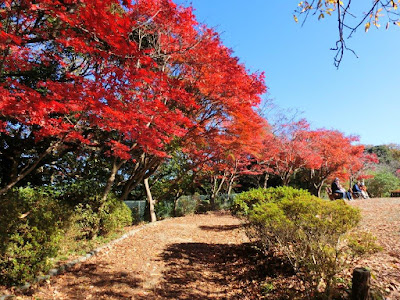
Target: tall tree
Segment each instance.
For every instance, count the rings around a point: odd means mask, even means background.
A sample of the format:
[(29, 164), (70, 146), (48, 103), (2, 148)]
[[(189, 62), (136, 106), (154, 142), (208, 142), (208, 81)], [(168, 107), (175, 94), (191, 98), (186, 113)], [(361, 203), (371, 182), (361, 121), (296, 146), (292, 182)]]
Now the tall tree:
[(363, 166), (362, 162), (364, 157), (363, 153), (364, 149), (364, 145), (353, 145), (354, 142), (358, 141), (358, 138), (353, 136), (346, 136), (342, 133), (338, 131), (322, 129), (309, 131), (306, 136), (306, 140), (314, 154), (318, 159), (318, 163), (311, 168), (306, 168), (305, 172), (309, 175), (306, 176), (310, 192), (320, 197), (322, 187), (324, 183), (328, 178), (338, 177), (350, 179), (351, 172), (355, 173), (360, 170)]
[[(6, 192), (31, 172), (39, 168), (45, 157), (56, 159), (63, 153), (81, 151), (107, 157), (110, 165), (108, 179), (103, 183), (103, 200), (115, 186), (116, 180), (123, 180), (123, 198), (138, 184), (149, 178), (166, 157), (178, 147), (190, 149), (203, 148), (206, 156), (211, 152), (200, 143), (211, 144), (213, 149), (227, 147), (219, 137), (232, 130), (235, 141), (245, 140), (260, 119), (254, 109), (260, 102), (260, 96), (265, 90), (263, 74), (249, 72), (222, 43), (217, 33), (195, 21), (191, 8), (183, 8), (168, 0), (145, 0), (132, 2), (112, 0), (52, 1), (47, 0), (29, 1), (6, 1), (1, 3), (0, 68), (0, 114), (2, 145), (0, 159), (12, 167), (12, 171), (2, 177), (0, 193)], [(24, 151), (10, 151), (22, 144)]]

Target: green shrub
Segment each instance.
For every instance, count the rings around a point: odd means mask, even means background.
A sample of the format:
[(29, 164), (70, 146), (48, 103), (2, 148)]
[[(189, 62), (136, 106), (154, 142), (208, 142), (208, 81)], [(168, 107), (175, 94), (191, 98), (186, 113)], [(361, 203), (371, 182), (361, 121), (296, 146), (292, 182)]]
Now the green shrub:
[[(155, 209), (156, 213), (158, 219), (164, 219), (168, 218), (173, 217), (174, 213), (174, 203), (171, 201), (157, 201), (155, 205)], [(147, 209), (149, 208), (147, 207), (146, 207)]]
[(110, 194), (103, 206), (97, 200), (96, 196), (91, 197), (88, 201), (88, 203), (80, 203), (75, 206), (72, 225), (77, 227), (77, 234), (76, 239), (92, 239), (97, 236), (101, 235), (105, 235), (118, 230), (133, 223), (132, 216), (132, 212), (128, 206), (124, 202), (119, 200), (115, 196)]
[(60, 242), (71, 242), (75, 240), (90, 239), (98, 235), (107, 235), (120, 229), (125, 226), (132, 224), (132, 213), (125, 203), (110, 194), (103, 206), (99, 204), (95, 195), (89, 198), (81, 199), (82, 203), (73, 206), (63, 198), (59, 191), (55, 191), (48, 187), (38, 188), (27, 187), (16, 189), (0, 198), (1, 213), (0, 218), (0, 282), (9, 285), (22, 283), (31, 280), (40, 273), (46, 272), (51, 266), (51, 259), (57, 255), (60, 247)]
[(74, 213), (72, 217), (71, 228), (72, 229), (77, 240), (84, 239), (92, 239), (98, 235), (100, 227), (100, 217), (98, 213), (93, 210), (92, 206), (86, 203), (81, 203), (76, 205), (74, 209)]
[(176, 216), (183, 216), (194, 213), (195, 212), (198, 205), (198, 203), (199, 199), (195, 196), (181, 196), (177, 201)]
[(60, 239), (61, 239), (65, 222), (68, 217), (69, 212), (67, 208), (59, 202), (52, 199), (49, 196), (43, 189), (35, 189), (29, 187), (17, 189), (5, 195), (0, 198), (1, 215), (0, 220), (0, 281), (6, 284), (18, 284), (33, 279), (36, 275), (42, 271), (46, 271), (50, 266), (49, 259), (57, 254)]
[(275, 202), (279, 200), (286, 199), (292, 199), (299, 196), (309, 196), (311, 195), (308, 191), (300, 189), (295, 189), (291, 187), (284, 186), (280, 187), (263, 189), (253, 189), (249, 191), (238, 194), (234, 199), (233, 204), (231, 209), (235, 213), (239, 215), (247, 215), (249, 211), (255, 206), (253, 205), (263, 202)]
[(352, 251), (354, 253), (357, 255), (362, 255), (371, 253), (375, 253), (380, 251), (384, 248), (377, 244), (377, 238), (370, 233), (368, 232), (356, 232), (354, 233), (349, 235), (348, 238), (348, 243), (349, 247)]
[(265, 250), (273, 250), (284, 254), (297, 272), (307, 282), (316, 288), (322, 279), (326, 284), (326, 291), (329, 295), (334, 276), (345, 267), (345, 262), (348, 257), (361, 254), (355, 252), (348, 245), (347, 233), (359, 223), (361, 217), (359, 210), (348, 205), (343, 201), (326, 201), (311, 195), (308, 192), (287, 187), (254, 190), (238, 195), (235, 200), (234, 211), (238, 214), (246, 217), (252, 229), (250, 238), (257, 237), (263, 244)]
[(133, 222), (131, 209), (122, 201), (117, 198), (113, 195), (109, 195), (105, 204), (101, 211), (99, 212), (100, 220), (100, 234), (105, 235), (110, 233), (121, 229), (126, 226), (132, 225)]

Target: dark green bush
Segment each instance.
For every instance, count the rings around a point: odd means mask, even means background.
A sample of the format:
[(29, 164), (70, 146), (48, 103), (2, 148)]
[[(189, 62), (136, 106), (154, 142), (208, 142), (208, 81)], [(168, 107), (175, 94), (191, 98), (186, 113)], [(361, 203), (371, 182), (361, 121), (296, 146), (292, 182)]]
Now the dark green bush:
[(21, 283), (33, 279), (36, 275), (42, 271), (46, 271), (50, 266), (49, 259), (57, 254), (59, 242), (62, 236), (64, 225), (69, 213), (67, 207), (54, 200), (46, 193), (39, 189), (34, 189), (29, 187), (17, 189), (0, 198), (1, 215), (0, 218), (0, 281), (9, 284)]
[[(157, 217), (157, 219), (164, 219), (169, 218), (174, 216), (174, 202), (170, 201), (157, 201), (155, 205), (155, 209)], [(148, 207), (146, 207), (146, 210), (148, 210)]]
[(245, 217), (251, 226), (249, 233), (250, 239), (255, 237), (262, 242), (266, 250), (271, 250), (282, 253), (286, 256), (296, 272), (307, 282), (316, 288), (322, 280), (326, 285), (326, 292), (330, 294), (330, 288), (334, 278), (345, 266), (347, 258), (360, 254), (354, 252), (348, 243), (347, 234), (352, 228), (356, 227), (360, 220), (360, 211), (348, 205), (343, 201), (326, 201), (311, 195), (308, 192), (287, 187), (254, 190), (240, 194), (236, 197), (233, 209), (236, 213)]
[(383, 171), (374, 174), (373, 173), (374, 177), (366, 180), (366, 185), (368, 189), (368, 193), (369, 193), (371, 197), (390, 197), (390, 192), (396, 190), (400, 188), (400, 179), (393, 174), (387, 171)]
[(100, 215), (96, 212), (94, 210), (90, 204), (84, 203), (80, 203), (74, 207), (74, 213), (72, 217), (70, 231), (74, 231), (69, 235), (73, 235), (77, 240), (84, 239), (92, 239), (99, 234), (100, 226)]

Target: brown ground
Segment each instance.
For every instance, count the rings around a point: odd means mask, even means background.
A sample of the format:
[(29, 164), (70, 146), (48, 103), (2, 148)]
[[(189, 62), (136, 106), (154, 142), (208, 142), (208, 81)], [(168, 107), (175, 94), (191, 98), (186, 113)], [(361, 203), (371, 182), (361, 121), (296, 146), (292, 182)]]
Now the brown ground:
[[(29, 296), (23, 295), (19, 299), (136, 299), (140, 300), (149, 299), (261, 299), (258, 282), (270, 276), (277, 278), (288, 274), (289, 270), (280, 270), (284, 267), (279, 260), (270, 259), (264, 266), (257, 258), (257, 251), (250, 245), (238, 219), (223, 213), (213, 213), (165, 220), (144, 228), (133, 236), (126, 239), (62, 275), (54, 277), (48, 282), (36, 287)], [(349, 203), (361, 208), (363, 216), (362, 227), (374, 233), (385, 248), (383, 251), (367, 259), (358, 261), (354, 266), (367, 266), (371, 268), (373, 275), (372, 283), (386, 290), (390, 300), (400, 299), (400, 198), (357, 200)]]
[(356, 262), (355, 266), (368, 267), (371, 271), (372, 277), (371, 282), (375, 285), (389, 294), (388, 299), (396, 300), (400, 300), (400, 198), (372, 198), (374, 199), (359, 200), (348, 202), (352, 205), (361, 208), (363, 218), (361, 224), (361, 229), (370, 232), (376, 236), (379, 243), (384, 250), (372, 256)]

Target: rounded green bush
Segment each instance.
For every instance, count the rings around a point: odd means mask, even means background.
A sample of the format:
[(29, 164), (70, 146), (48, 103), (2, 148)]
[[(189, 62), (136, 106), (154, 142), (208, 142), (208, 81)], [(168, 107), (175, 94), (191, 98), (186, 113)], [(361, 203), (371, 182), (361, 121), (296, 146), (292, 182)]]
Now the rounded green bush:
[(264, 188), (256, 189), (252, 189), (246, 192), (241, 193), (237, 195), (234, 199), (232, 207), (232, 211), (236, 214), (241, 215), (247, 215), (249, 211), (257, 204), (264, 202), (275, 202), (280, 201), (284, 199), (292, 199), (296, 197), (303, 196), (312, 196), (309, 192), (305, 190), (292, 188), (287, 186), (281, 186), (281, 187), (262, 189)]
[(329, 201), (318, 198), (303, 190), (298, 190), (287, 187), (252, 190), (236, 196), (234, 209), (237, 214), (246, 217), (252, 229), (249, 234), (250, 239), (255, 237), (263, 243), (266, 250), (274, 250), (285, 255), (296, 271), (305, 274), (303, 279), (315, 286), (322, 280), (326, 281), (328, 291), (334, 277), (343, 267), (342, 262), (346, 260), (341, 258), (348, 254), (349, 247), (345, 244), (345, 236), (350, 230), (358, 225), (361, 217), (359, 210), (348, 205), (343, 201)]
[(99, 213), (100, 219), (100, 230), (102, 235), (110, 233), (115, 231), (121, 229), (126, 226), (132, 225), (133, 222), (131, 209), (122, 201), (117, 198), (113, 195), (110, 195), (107, 200), (103, 208)]

